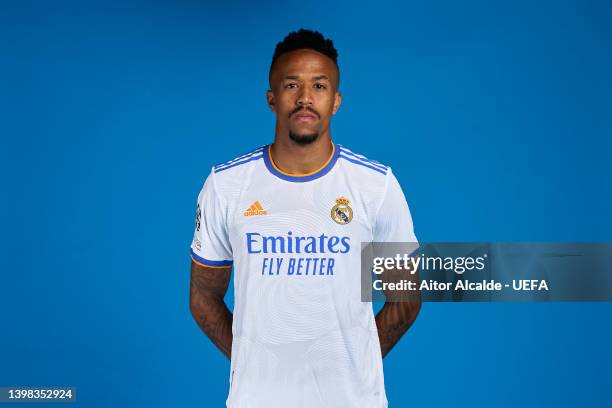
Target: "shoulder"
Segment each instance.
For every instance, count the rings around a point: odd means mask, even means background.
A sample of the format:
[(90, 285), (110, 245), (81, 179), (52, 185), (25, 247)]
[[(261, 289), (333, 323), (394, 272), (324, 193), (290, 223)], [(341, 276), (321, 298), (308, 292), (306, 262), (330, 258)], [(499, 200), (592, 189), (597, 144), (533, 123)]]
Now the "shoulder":
[(352, 199), (362, 204), (361, 208), (365, 211), (366, 217), (369, 221), (371, 225), (375, 225), (378, 212), (387, 195), (390, 183), (394, 177), (390, 167), (378, 161), (356, 152), (341, 145), (337, 145), (339, 152), (338, 164), (341, 166), (341, 170), (347, 181), (351, 186)]
[(240, 184), (246, 180), (246, 177), (259, 162), (263, 160), (264, 151), (266, 146), (260, 146), (260, 147), (221, 163), (214, 165), (211, 171), (211, 177), (213, 177), (217, 185), (222, 184), (228, 184), (232, 185), (238, 183)]
[(357, 153), (342, 145), (336, 144), (339, 151), (339, 160), (343, 162), (347, 167), (353, 171), (357, 172), (364, 176), (380, 180), (384, 180), (391, 172), (390, 167), (378, 161), (369, 158), (362, 154)]
[(263, 155), (265, 146), (261, 146), (248, 152), (235, 157), (231, 159), (217, 164), (213, 166), (208, 176), (205, 184), (217, 194), (222, 196), (231, 195), (240, 190), (242, 186), (248, 179), (254, 167), (261, 160), (263, 160)]
[[(215, 174), (230, 173), (234, 173), (237, 171), (243, 171), (255, 162), (263, 158), (264, 150), (265, 146), (260, 146), (260, 147), (221, 163), (214, 165), (212, 171)], [(233, 169), (235, 171), (229, 171)]]

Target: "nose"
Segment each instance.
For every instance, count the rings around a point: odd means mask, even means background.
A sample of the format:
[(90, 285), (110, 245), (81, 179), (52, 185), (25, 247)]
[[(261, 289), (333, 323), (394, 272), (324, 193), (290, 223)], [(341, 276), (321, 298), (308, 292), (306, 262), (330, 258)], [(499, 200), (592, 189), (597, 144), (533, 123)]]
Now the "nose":
[(310, 92), (312, 92), (306, 87), (302, 87), (299, 93), (296, 101), (298, 106), (309, 106), (313, 104), (313, 102), (312, 97)]

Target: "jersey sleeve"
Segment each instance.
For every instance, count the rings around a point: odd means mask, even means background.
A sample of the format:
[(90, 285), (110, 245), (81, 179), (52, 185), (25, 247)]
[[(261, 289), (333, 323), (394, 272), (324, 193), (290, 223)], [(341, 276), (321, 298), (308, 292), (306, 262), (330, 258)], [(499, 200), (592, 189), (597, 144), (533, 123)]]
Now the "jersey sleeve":
[(395, 176), (389, 168), (387, 176), (387, 185), (382, 202), (378, 211), (375, 223), (373, 237), (375, 242), (409, 242), (416, 243), (418, 242), (414, 232), (412, 217), (406, 200), (401, 188)]
[(217, 194), (214, 183), (214, 172), (210, 173), (198, 197), (195, 221), (195, 231), (191, 247), (191, 256), (194, 262), (207, 267), (227, 267), (232, 265), (233, 261), (232, 252), (230, 243), (226, 216), (227, 210), (221, 197)]

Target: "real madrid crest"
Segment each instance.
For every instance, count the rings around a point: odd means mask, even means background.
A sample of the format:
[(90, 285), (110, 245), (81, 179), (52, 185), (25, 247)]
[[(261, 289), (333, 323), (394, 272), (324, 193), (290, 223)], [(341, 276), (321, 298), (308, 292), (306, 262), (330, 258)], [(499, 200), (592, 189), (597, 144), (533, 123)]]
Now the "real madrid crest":
[(336, 205), (333, 206), (331, 210), (331, 218), (337, 223), (343, 225), (347, 224), (352, 221), (353, 215), (353, 211), (349, 204), (349, 200), (343, 197), (339, 197), (336, 201)]

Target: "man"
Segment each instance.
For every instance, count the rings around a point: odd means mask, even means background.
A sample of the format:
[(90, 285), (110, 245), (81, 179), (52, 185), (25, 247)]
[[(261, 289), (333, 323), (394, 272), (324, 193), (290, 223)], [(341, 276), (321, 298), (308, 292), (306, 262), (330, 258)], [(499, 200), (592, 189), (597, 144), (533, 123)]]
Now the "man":
[[(191, 311), (198, 324), (219, 349), (231, 359), (230, 388), (226, 406), (237, 408), (387, 407), (383, 375), (382, 359), (414, 321), (420, 307), (420, 302), (386, 303), (375, 318), (371, 305), (360, 300), (360, 242), (381, 241), (416, 242), (410, 213), (402, 191), (390, 168), (332, 142), (329, 122), (341, 105), (337, 53), (332, 42), (317, 32), (302, 29), (291, 33), (276, 47), (269, 73), (268, 105), (276, 115), (275, 142), (213, 167), (198, 198), (195, 235), (192, 243), (191, 286)], [(223, 301), (234, 265), (235, 306), (233, 316)]]

